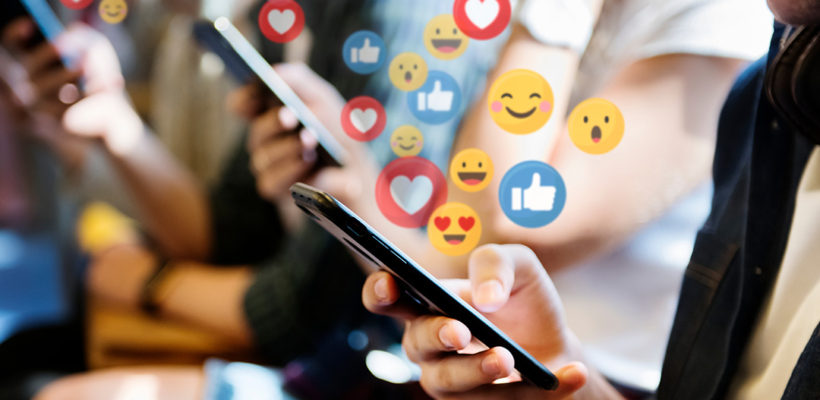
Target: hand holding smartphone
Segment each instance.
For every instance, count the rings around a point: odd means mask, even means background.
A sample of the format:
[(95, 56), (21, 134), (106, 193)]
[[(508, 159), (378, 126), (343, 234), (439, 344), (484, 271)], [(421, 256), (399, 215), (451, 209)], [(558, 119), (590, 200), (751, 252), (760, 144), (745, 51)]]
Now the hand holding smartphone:
[(489, 347), (503, 346), (512, 354), (516, 368), (524, 380), (544, 389), (553, 390), (558, 386), (557, 378), (539, 362), (468, 304), (439, 283), (436, 279), (388, 241), (346, 207), (328, 194), (301, 183), (291, 186), (291, 192), (297, 206), (311, 218), (353, 251), (378, 268), (391, 274), (399, 285), (403, 295), (431, 313), (449, 317), (463, 322), (476, 338)]
[(203, 46), (217, 55), (224, 63), (228, 71), (241, 83), (247, 83), (258, 80), (284, 105), (288, 107), (296, 116), (304, 128), (315, 137), (318, 143), (317, 151), (320, 160), (324, 165), (333, 166), (342, 166), (347, 155), (346, 151), (332, 134), (307, 106), (305, 103), (269, 64), (264, 58), (227, 18), (221, 17), (215, 21), (205, 20), (197, 22), (194, 27), (194, 34), (196, 38)]

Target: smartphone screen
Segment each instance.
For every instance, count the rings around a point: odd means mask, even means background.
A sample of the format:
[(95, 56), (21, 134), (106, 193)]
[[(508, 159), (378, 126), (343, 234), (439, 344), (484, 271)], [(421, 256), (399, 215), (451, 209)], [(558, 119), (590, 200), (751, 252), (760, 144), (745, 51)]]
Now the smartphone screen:
[(330, 195), (302, 183), (297, 183), (291, 187), (291, 192), (297, 206), (312, 219), (354, 252), (377, 267), (391, 274), (403, 292), (403, 296), (431, 313), (446, 316), (460, 321), (466, 325), (477, 339), (489, 347), (501, 346), (510, 351), (515, 361), (515, 367), (525, 381), (547, 390), (554, 390), (558, 385), (557, 378), (547, 369), (516, 343), (468, 304), (439, 283), (437, 279), (402, 252), (350, 210)]
[(222, 59), (227, 69), (242, 83), (247, 83), (255, 77), (262, 81), (280, 101), (294, 113), (305, 128), (316, 137), (320, 147), (320, 156), (324, 155), (329, 164), (338, 166), (342, 165), (347, 153), (342, 146), (301, 99), (268, 63), (264, 58), (227, 18), (221, 17), (213, 22), (207, 21), (198, 22), (194, 28), (195, 35), (198, 40)]

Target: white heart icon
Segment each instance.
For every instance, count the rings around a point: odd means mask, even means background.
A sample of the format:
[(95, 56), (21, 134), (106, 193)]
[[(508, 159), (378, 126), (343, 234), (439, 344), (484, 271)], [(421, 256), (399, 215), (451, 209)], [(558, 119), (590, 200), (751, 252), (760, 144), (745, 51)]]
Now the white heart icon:
[(433, 193), (433, 183), (428, 177), (421, 175), (416, 177), (412, 181), (406, 176), (398, 176), (393, 179), (390, 184), (390, 192), (395, 202), (406, 212), (411, 215), (415, 214), (429, 202)]
[(358, 130), (363, 133), (368, 132), (376, 123), (378, 118), (378, 114), (374, 108), (368, 108), (364, 110), (356, 108), (350, 112), (350, 120), (353, 126)]
[(495, 21), (499, 12), (499, 5), (497, 0), (468, 0), (465, 5), (465, 12), (468, 18), (474, 25), (480, 29), (484, 29)]
[(284, 34), (286, 32), (291, 29), (294, 24), (295, 20), (295, 13), (291, 10), (286, 10), (282, 11), (274, 9), (268, 15), (268, 21), (271, 26), (274, 30), (280, 34)]

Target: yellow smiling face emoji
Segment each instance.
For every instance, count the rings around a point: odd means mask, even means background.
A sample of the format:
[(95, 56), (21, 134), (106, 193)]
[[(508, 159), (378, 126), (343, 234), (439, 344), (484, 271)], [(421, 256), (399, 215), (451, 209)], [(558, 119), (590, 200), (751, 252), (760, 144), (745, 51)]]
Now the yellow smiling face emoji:
[(459, 30), (451, 14), (443, 14), (435, 17), (427, 24), (423, 36), (425, 45), (430, 53), (437, 58), (445, 60), (452, 60), (462, 55), (468, 46), (469, 42), (469, 38)]
[(619, 144), (623, 137), (625, 126), (623, 115), (615, 104), (607, 100), (599, 98), (591, 98), (580, 103), (571, 113), (568, 120), (568, 128), (570, 137), (575, 145), (581, 150), (590, 154), (603, 154), (612, 150)]
[(390, 141), (390, 145), (395, 154), (400, 157), (415, 156), (419, 154), (423, 147), (424, 141), (422, 133), (415, 127), (409, 125), (399, 126), (392, 134)]
[(482, 229), (481, 221), (473, 209), (462, 203), (451, 202), (441, 206), (434, 211), (429, 220), (427, 228), (428, 238), (435, 248), (446, 255), (455, 256), (467, 254), (477, 246), (481, 237)]
[(477, 192), (487, 187), (490, 183), (492, 179), (494, 171), (494, 167), (491, 159), (485, 152), (479, 149), (471, 148), (473, 149), (466, 149), (458, 153), (453, 159), (450, 166), (450, 177), (457, 187), (468, 192)]
[(128, 12), (128, 7), (125, 0), (102, 0), (99, 6), (99, 13), (102, 20), (110, 24), (117, 24), (124, 20)]
[(541, 75), (529, 70), (518, 69), (507, 72), (497, 79), (489, 91), (488, 103), (490, 114), (497, 125), (507, 132), (515, 134), (530, 134), (543, 127), (552, 115), (554, 100), (553, 93), (549, 84)]
[(413, 91), (419, 88), (425, 83), (428, 73), (428, 68), (426, 62), (419, 54), (411, 52), (406, 52), (398, 55), (393, 59), (389, 67), (388, 73), (391, 81), (396, 88), (403, 91)]

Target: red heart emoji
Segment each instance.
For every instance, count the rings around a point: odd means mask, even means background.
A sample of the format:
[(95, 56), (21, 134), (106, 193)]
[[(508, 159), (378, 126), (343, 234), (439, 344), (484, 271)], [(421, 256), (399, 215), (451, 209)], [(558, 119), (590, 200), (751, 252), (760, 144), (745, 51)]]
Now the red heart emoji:
[(446, 230), (450, 225), (451, 221), (449, 217), (435, 217), (434, 222), (435, 226), (442, 232)]
[(475, 223), (475, 218), (473, 217), (460, 217), (458, 221), (460, 227), (466, 232), (471, 230)]

